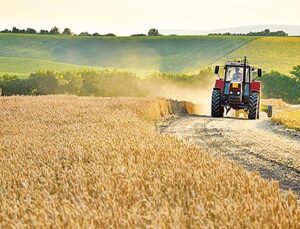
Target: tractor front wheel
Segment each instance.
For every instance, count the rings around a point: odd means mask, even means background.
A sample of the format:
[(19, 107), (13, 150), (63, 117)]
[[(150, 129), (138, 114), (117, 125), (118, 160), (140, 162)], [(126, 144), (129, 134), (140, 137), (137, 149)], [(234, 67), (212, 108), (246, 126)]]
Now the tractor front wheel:
[(258, 93), (254, 92), (252, 94), (251, 92), (250, 99), (248, 109), (248, 118), (252, 120), (260, 118), (259, 117), (259, 105), (260, 101), (259, 100), (260, 98)]
[(212, 96), (211, 109), (211, 116), (214, 117), (223, 117), (224, 115), (224, 108), (225, 107), (221, 106), (221, 92), (218, 90), (213, 90)]

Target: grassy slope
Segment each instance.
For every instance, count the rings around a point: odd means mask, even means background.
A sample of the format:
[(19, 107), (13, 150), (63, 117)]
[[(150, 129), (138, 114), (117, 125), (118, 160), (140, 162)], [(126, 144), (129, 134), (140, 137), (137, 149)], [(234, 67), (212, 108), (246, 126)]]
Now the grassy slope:
[[(223, 56), (224, 56), (256, 38), (250, 37), (235, 37), (213, 36), (179, 36), (157, 37), (70, 37), (62, 36), (30, 35), (0, 34), (0, 57), (26, 58), (79, 65), (83, 65), (134, 70), (173, 72), (182, 72), (210, 65)], [(6, 59), (5, 67), (0, 66), (0, 72), (11, 72), (22, 73), (31, 72), (35, 67), (28, 67), (28, 62), (24, 62)], [(40, 64), (45, 68), (48, 64), (45, 62), (37, 65), (36, 70), (40, 69)], [(55, 68), (53, 64), (49, 62), (49, 68)], [(66, 68), (63, 66), (58, 66), (58, 68)]]
[[(151, 72), (155, 71), (168, 72), (187, 72), (217, 63), (222, 65), (227, 60), (237, 59), (247, 55), (250, 62), (254, 65), (262, 67), (267, 71), (274, 69), (287, 74), (295, 65), (300, 64), (300, 37), (264, 37), (256, 39), (256, 37), (201, 36), (134, 37), (79, 37), (36, 35), (4, 34), (0, 34), (0, 57), (5, 57), (0, 59), (0, 72), (9, 72), (13, 73), (24, 74), (37, 70), (53, 69), (54, 70), (65, 70), (82, 68), (82, 66), (89, 66), (107, 68), (116, 68), (133, 71)], [(13, 58), (26, 58), (22, 60)], [(6, 57), (13, 57), (10, 60)]]
[(300, 37), (264, 37), (255, 40), (240, 48), (226, 56), (218, 61), (220, 63), (224, 63), (224, 61), (233, 59), (240, 58), (246, 55), (251, 63), (256, 66), (261, 67), (266, 71), (275, 70), (279, 71), (283, 73), (289, 73), (292, 69), (293, 66), (300, 64)]
[(47, 70), (58, 71), (79, 70), (90, 69), (94, 68), (99, 69), (97, 68), (89, 66), (76, 65), (72, 64), (68, 64), (50, 61), (45, 60), (41, 60), (29, 58), (22, 58), (4, 57), (0, 57), (0, 75), (8, 74), (25, 75), (29, 73), (34, 72), (38, 70), (47, 71)]

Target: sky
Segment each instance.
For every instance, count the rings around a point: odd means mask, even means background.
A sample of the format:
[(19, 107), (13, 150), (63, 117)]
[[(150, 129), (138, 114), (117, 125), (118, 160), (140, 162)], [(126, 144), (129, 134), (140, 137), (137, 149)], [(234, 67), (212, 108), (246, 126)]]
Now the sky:
[(61, 28), (67, 27), (77, 33), (85, 31), (92, 33), (97, 32), (101, 34), (110, 32), (120, 35), (128, 35), (136, 33), (146, 33), (150, 28), (154, 28), (168, 30), (178, 30), (182, 29), (191, 30), (209, 30), (241, 26), (267, 24), (300, 25), (300, 13), (299, 15), (300, 4), (299, 0), (71, 0), (0, 0), (1, 11), (0, 16), (0, 29), (10, 28), (14, 26), (21, 28), (49, 29), (54, 26)]

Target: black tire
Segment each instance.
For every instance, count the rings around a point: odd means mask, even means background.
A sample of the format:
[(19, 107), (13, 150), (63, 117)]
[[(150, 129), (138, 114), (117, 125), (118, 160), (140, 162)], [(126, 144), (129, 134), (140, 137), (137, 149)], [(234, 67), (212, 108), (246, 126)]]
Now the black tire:
[(223, 117), (224, 115), (224, 108), (225, 107), (221, 106), (221, 92), (218, 90), (213, 90), (212, 94), (211, 111), (211, 116), (214, 117)]
[(254, 120), (258, 118), (259, 118), (259, 105), (260, 101), (259, 94), (255, 92), (253, 92), (252, 94), (251, 92), (250, 99), (248, 109), (248, 119)]
[(261, 118), (260, 117), (260, 101), (259, 101), (257, 115), (257, 119)]

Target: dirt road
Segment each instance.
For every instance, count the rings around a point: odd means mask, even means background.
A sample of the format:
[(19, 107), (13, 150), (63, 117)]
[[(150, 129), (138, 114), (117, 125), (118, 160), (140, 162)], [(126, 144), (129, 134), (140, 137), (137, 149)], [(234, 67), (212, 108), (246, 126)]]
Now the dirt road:
[(167, 126), (161, 128), (162, 132), (174, 134), (180, 138), (187, 138), (189, 142), (207, 150), (213, 155), (223, 155), (233, 160), (242, 166), (247, 170), (251, 171), (255, 170), (260, 172), (261, 176), (267, 179), (273, 179), (278, 180), (282, 189), (291, 189), (300, 196), (300, 133), (295, 131), (289, 130), (271, 123), (270, 119), (263, 115), (260, 120), (254, 120), (238, 119), (229, 117), (221, 118), (212, 118), (208, 116), (192, 116), (184, 117), (176, 121)]

